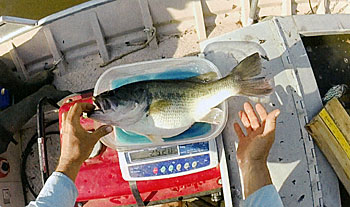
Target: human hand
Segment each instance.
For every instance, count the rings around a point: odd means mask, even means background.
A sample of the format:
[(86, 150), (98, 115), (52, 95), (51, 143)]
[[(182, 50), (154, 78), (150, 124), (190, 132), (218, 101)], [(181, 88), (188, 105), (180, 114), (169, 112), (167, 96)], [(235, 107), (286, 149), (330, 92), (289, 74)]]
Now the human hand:
[(265, 109), (261, 104), (257, 104), (255, 108), (260, 117), (260, 121), (250, 103), (246, 102), (244, 105), (244, 111), (239, 111), (239, 116), (246, 130), (246, 136), (243, 132), (240, 126), (236, 123), (234, 124), (234, 128), (239, 140), (239, 142), (236, 155), (242, 174), (244, 193), (245, 198), (264, 186), (272, 184), (271, 177), (267, 165), (267, 158), (275, 138), (276, 120), (280, 112), (278, 108), (268, 114)]
[(234, 123), (234, 128), (239, 140), (237, 152), (237, 158), (239, 165), (243, 165), (246, 163), (254, 163), (259, 162), (266, 163), (269, 152), (275, 139), (276, 120), (280, 112), (279, 108), (267, 114), (265, 108), (260, 104), (256, 104), (255, 108), (260, 118), (260, 122), (251, 104), (247, 102), (244, 105), (244, 111), (239, 111), (239, 116), (246, 130), (246, 136), (243, 132), (241, 128), (238, 123)]
[(62, 115), (61, 136), (62, 134), (61, 154), (58, 166), (56, 171), (64, 173), (74, 181), (82, 163), (88, 158), (92, 151), (94, 146), (100, 138), (112, 132), (113, 128), (107, 125), (102, 126), (92, 133), (88, 132), (81, 126), (80, 121), (80, 117), (83, 112), (89, 112), (93, 110), (94, 106), (88, 103), (75, 103), (70, 109), (70, 110)]

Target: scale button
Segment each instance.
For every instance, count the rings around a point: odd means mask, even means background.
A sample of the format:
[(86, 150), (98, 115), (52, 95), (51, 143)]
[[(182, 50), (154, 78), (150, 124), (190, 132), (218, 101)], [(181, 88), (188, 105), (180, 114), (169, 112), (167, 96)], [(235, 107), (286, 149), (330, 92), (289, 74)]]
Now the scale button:
[(162, 166), (160, 170), (163, 174), (164, 173), (166, 172), (166, 167), (164, 166)]
[(181, 164), (177, 164), (176, 167), (177, 171), (181, 171), (181, 166), (182, 168)]
[(195, 161), (192, 163), (192, 168), (196, 168), (196, 167), (198, 163)]
[(153, 170), (153, 173), (156, 174), (158, 173), (158, 168), (156, 166)]
[(186, 164), (185, 162), (184, 168), (187, 170), (190, 166), (191, 165), (187, 162)]
[(174, 168), (173, 164), (172, 166), (171, 164), (168, 168), (169, 171), (172, 172)]

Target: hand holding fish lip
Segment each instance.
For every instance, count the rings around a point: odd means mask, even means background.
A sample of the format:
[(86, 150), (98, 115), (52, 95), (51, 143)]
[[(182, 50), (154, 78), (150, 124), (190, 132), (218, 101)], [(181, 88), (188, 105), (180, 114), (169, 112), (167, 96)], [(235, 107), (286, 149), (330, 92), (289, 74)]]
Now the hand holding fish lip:
[(79, 172), (79, 169), (82, 163), (88, 158), (91, 153), (94, 146), (100, 138), (110, 133), (114, 129), (110, 126), (106, 125), (100, 127), (92, 133), (88, 132), (81, 126), (80, 121), (80, 117), (83, 112), (88, 112), (92, 111), (95, 107), (91, 104), (87, 103), (75, 103), (70, 109), (70, 110), (62, 115), (62, 124), (61, 133), (62, 137), (61, 154), (58, 167), (57, 167), (56, 171), (63, 172), (74, 181), (77, 173), (76, 168)]
[(255, 162), (266, 163), (268, 155), (274, 141), (275, 137), (276, 119), (280, 113), (280, 109), (276, 109), (268, 114), (265, 109), (262, 105), (258, 103), (255, 107), (261, 121), (259, 119), (254, 111), (253, 107), (250, 103), (246, 102), (244, 105), (244, 111), (240, 111), (238, 114), (246, 130), (246, 136), (243, 132), (241, 128), (238, 123), (234, 123), (234, 128), (239, 140), (237, 152), (237, 159), (240, 166), (250, 162)]

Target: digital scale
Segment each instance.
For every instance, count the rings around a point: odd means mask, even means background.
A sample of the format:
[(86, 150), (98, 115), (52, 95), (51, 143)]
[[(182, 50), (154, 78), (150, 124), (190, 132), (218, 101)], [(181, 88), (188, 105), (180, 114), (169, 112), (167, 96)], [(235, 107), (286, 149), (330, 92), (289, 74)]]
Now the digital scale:
[(118, 152), (119, 161), (123, 179), (128, 181), (149, 180), (169, 178), (186, 175), (206, 170), (211, 168), (215, 168), (218, 164), (218, 158), (215, 138), (209, 141), (189, 144), (168, 146), (157, 147), (126, 152)]

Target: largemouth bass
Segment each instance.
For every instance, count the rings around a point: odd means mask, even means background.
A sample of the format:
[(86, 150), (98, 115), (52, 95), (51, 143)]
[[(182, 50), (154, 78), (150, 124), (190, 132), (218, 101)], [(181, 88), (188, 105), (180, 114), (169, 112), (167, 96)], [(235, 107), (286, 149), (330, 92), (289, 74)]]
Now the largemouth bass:
[(204, 122), (212, 124), (218, 124), (222, 119), (223, 111), (215, 107), (230, 97), (239, 95), (250, 96), (265, 95), (271, 92), (272, 88), (268, 81), (264, 78), (253, 78), (261, 73), (261, 63), (259, 54), (255, 53), (242, 61), (225, 77), (218, 80), (215, 72), (205, 74), (192, 78), (181, 80), (156, 80), (142, 81), (129, 84), (120, 87), (100, 94), (94, 97), (94, 103), (98, 109), (91, 113), (89, 117), (95, 120), (103, 123), (117, 126), (125, 130), (133, 132), (147, 137), (153, 142), (162, 142), (164, 138), (173, 137), (183, 132), (192, 126), (196, 122)]

